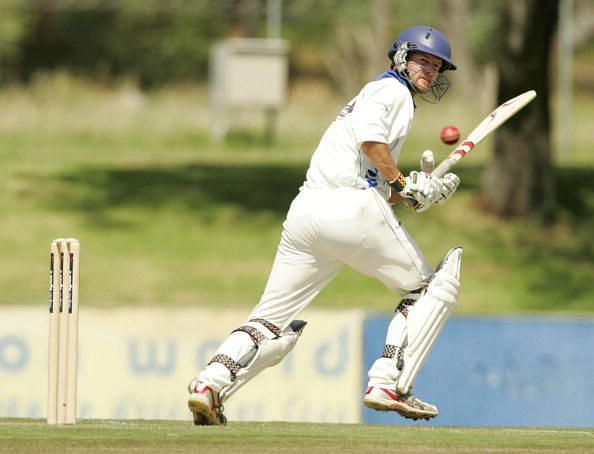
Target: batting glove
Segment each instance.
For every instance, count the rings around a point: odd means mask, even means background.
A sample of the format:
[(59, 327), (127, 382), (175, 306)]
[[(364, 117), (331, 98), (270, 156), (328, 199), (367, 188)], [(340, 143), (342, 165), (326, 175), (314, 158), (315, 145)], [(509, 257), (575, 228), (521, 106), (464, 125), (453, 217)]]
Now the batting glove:
[(423, 212), (427, 210), (441, 197), (443, 184), (439, 178), (434, 177), (430, 174), (416, 171), (412, 171), (406, 178), (406, 184), (404, 188), (400, 193), (403, 197), (415, 200), (413, 207), (417, 212)]
[(460, 178), (453, 173), (448, 173), (441, 178), (442, 185), (441, 194), (435, 203), (438, 205), (442, 205), (446, 203), (456, 191), (460, 183)]

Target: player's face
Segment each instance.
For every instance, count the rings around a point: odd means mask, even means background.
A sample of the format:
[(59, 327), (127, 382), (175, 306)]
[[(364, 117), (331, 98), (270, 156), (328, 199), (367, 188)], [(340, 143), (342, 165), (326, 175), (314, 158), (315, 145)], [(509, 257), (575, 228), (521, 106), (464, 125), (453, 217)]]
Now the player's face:
[(422, 93), (427, 92), (438, 76), (438, 72), (443, 63), (441, 59), (432, 55), (421, 52), (414, 52), (409, 55), (407, 65), (409, 77), (414, 86)]

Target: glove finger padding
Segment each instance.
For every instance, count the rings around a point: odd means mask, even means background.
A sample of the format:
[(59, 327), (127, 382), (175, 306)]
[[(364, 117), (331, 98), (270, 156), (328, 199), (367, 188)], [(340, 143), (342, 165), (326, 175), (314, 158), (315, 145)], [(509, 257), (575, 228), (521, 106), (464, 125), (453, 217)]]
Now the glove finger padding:
[(428, 173), (430, 173), (434, 170), (435, 166), (435, 162), (434, 153), (430, 150), (426, 150), (421, 154), (420, 167), (421, 171)]
[(441, 178), (442, 186), (440, 197), (438, 199), (435, 203), (439, 205), (442, 205), (446, 203), (456, 191), (460, 183), (460, 178), (453, 173), (448, 173)]

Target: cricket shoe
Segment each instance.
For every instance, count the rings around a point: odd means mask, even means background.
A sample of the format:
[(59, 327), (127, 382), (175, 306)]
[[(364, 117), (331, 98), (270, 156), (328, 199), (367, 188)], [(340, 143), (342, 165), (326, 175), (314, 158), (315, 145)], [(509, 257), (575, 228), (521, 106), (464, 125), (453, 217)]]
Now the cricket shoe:
[(366, 391), (363, 402), (369, 408), (381, 411), (394, 411), (398, 413), (403, 417), (415, 420), (422, 419), (428, 420), (439, 414), (438, 408), (431, 404), (422, 401), (412, 395), (410, 391), (405, 395), (394, 390), (379, 387), (369, 386)]
[(205, 384), (193, 378), (188, 387), (189, 395), (188, 402), (188, 406), (193, 415), (194, 425), (217, 425), (226, 424), (227, 420), (223, 413), (223, 407), (220, 402), (219, 393), (215, 391)]

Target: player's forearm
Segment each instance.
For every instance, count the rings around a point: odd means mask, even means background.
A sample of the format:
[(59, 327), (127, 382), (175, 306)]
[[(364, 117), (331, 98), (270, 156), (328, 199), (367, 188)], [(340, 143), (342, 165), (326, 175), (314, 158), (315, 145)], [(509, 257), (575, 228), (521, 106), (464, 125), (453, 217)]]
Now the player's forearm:
[[(362, 146), (363, 151), (371, 162), (378, 170), (387, 181), (392, 181), (398, 177), (401, 173), (396, 163), (393, 159), (387, 144), (376, 142), (364, 142)], [(393, 189), (392, 188), (389, 199), (389, 203), (396, 204), (406, 199)]]
[(401, 173), (396, 163), (392, 157), (390, 150), (387, 144), (378, 142), (364, 142), (362, 145), (362, 150), (370, 161), (387, 181), (392, 181), (397, 178), (400, 173)]

